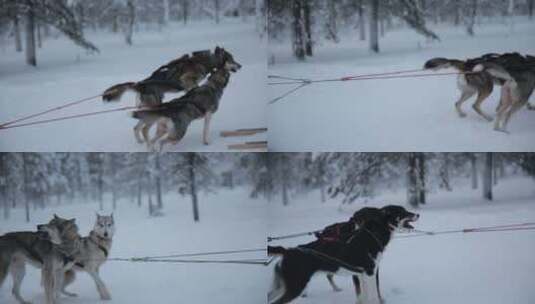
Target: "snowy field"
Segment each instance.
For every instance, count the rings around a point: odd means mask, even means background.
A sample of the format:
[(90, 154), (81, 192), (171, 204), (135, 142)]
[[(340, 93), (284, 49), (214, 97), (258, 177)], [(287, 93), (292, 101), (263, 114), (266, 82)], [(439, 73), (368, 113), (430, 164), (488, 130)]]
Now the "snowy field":
[[(267, 220), (264, 200), (250, 200), (246, 191), (236, 190), (235, 192), (223, 191), (209, 195), (201, 195), (199, 203), (201, 222), (196, 224), (192, 221), (191, 201), (187, 198), (172, 195), (164, 196), (164, 217), (149, 218), (146, 206), (140, 208), (133, 202), (125, 200), (119, 202), (118, 209), (114, 212), (117, 228), (110, 257), (148, 256), (209, 251), (230, 250), (265, 247)], [(265, 303), (269, 276), (266, 267), (256, 265), (133, 263), (109, 261), (101, 269), (101, 276), (109, 288), (113, 300), (108, 303), (177, 303), (177, 299), (184, 303), (237, 303), (238, 299), (240, 303)], [(64, 217), (76, 217), (81, 234), (85, 235), (92, 229), (95, 213), (98, 209), (98, 203), (77, 203), (71, 205), (32, 211), (32, 223), (28, 224), (24, 223), (24, 209), (17, 209), (8, 221), (0, 220), (0, 233), (18, 230), (33, 230), (36, 224), (46, 222), (56, 213)], [(68, 304), (97, 303), (101, 302), (93, 282), (87, 274), (79, 273), (76, 281), (69, 289), (79, 294), (79, 298), (62, 298), (62, 303)], [(44, 303), (44, 292), (40, 287), (40, 272), (31, 266), (27, 266), (28, 271), (22, 287), (22, 295), (34, 303)], [(10, 292), (12, 284), (9, 276), (0, 291), (0, 304), (17, 304)], [(209, 258), (216, 259), (266, 258), (263, 252)]]
[[(468, 115), (465, 119), (459, 118), (453, 106), (460, 94), (456, 84), (456, 75), (413, 79), (397, 79), (320, 83), (311, 85), (272, 105), (268, 108), (270, 150), (276, 151), (533, 151), (535, 147), (535, 113), (523, 109), (513, 116), (508, 128), (511, 135), (493, 131), (493, 124), (485, 121), (471, 109), (474, 98), (465, 103), (463, 108)], [(476, 57), (489, 52), (508, 52), (535, 53), (535, 22), (528, 22), (523, 18), (518, 18), (511, 34), (507, 24), (483, 24), (476, 28), (476, 37), (470, 38), (463, 27), (456, 28), (444, 25), (431, 25), (443, 41), (429, 43), (421, 36), (406, 28), (394, 29), (380, 39), (381, 54), (371, 54), (368, 50), (368, 41), (358, 41), (358, 30), (342, 34), (342, 42), (338, 44), (321, 42), (316, 46), (315, 55), (302, 64), (292, 57), (289, 41), (270, 43), (270, 57), (274, 57), (276, 65), (269, 65), (269, 74), (301, 78), (320, 79), (421, 68), (425, 61), (433, 57), (467, 58)], [(494, 116), (499, 97), (499, 87), (495, 87), (494, 92), (483, 105), (483, 110)], [(269, 91), (270, 100), (282, 94), (292, 86), (270, 86)]]
[[(523, 231), (497, 232), (430, 236), (393, 240), (387, 248), (381, 263), (381, 290), (387, 304), (444, 304), (459, 303), (482, 304), (526, 304), (535, 303), (535, 291), (533, 287), (533, 275), (535, 271), (535, 231)], [(502, 181), (495, 189), (495, 202), (484, 202), (480, 197), (480, 190), (458, 189), (451, 193), (444, 192), (430, 193), (428, 197), (428, 205), (416, 211), (420, 214), (420, 220), (414, 224), (417, 229), (434, 231), (530, 222), (535, 222), (535, 190), (533, 179), (514, 179)], [(362, 202), (339, 209), (336, 202), (330, 201), (322, 204), (317, 194), (291, 202), (289, 207), (270, 208), (269, 232), (272, 236), (315, 230), (336, 222), (347, 220), (354, 211), (364, 206)], [(316, 275), (309, 285), (307, 298), (301, 298), (291, 303), (300, 304), (332, 304), (355, 303), (355, 295), (350, 277), (339, 276), (334, 279), (344, 291), (337, 293), (333, 292), (324, 275)], [(405, 202), (405, 192), (381, 195), (366, 206), (375, 206)], [(314, 239), (309, 237), (273, 242), (288, 246), (302, 244)]]
[[(265, 42), (258, 37), (252, 17), (249, 23), (225, 19), (218, 25), (208, 22), (193, 22), (186, 26), (174, 23), (162, 31), (138, 32), (134, 33), (134, 45), (128, 48), (121, 34), (95, 33), (87, 30), (86, 37), (100, 48), (100, 54), (90, 55), (63, 37), (45, 40), (43, 49), (38, 49), (38, 67), (34, 69), (24, 64), (24, 53), (15, 53), (13, 45), (1, 44), (0, 53), (0, 123), (76, 100), (99, 94), (111, 85), (127, 81), (142, 80), (160, 66), (187, 53), (197, 50), (214, 49), (217, 44), (229, 50), (243, 67), (238, 73), (233, 74), (221, 101), (220, 108), (213, 118), (211, 128), (211, 145), (205, 146), (201, 140), (203, 121), (194, 121), (183, 139), (178, 145), (168, 149), (179, 151), (226, 151), (229, 144), (247, 141), (265, 140), (265, 135), (236, 139), (220, 138), (219, 131), (235, 129), (266, 127), (265, 103), (266, 53)], [(124, 111), (94, 116), (6, 130), (0, 132), (0, 151), (103, 151), (146, 151), (146, 147), (137, 143), (133, 135), (133, 128), (137, 121), (131, 118)], [(38, 119), (52, 118), (135, 105), (135, 94), (129, 93), (124, 95), (121, 103), (104, 104), (98, 99), (41, 117)], [(166, 97), (177, 97), (181, 94)]]

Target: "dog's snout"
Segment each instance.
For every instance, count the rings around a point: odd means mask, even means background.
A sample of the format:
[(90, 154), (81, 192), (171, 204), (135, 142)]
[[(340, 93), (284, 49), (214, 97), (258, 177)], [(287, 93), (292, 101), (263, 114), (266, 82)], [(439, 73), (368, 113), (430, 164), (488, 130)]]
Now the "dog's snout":
[(414, 218), (415, 220), (419, 219), (419, 214), (414, 214)]
[(39, 225), (37, 225), (37, 229), (40, 230), (41, 230), (45, 227), (41, 224)]

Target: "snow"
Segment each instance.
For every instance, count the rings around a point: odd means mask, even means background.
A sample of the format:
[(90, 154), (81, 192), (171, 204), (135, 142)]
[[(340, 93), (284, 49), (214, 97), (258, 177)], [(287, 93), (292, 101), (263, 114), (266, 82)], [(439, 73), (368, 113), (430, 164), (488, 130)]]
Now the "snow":
[[(117, 229), (110, 257), (135, 257), (254, 248), (264, 248), (267, 231), (265, 202), (261, 200), (250, 200), (245, 188), (229, 190), (199, 196), (201, 222), (193, 223), (190, 198), (170, 194), (164, 197), (164, 217), (149, 218), (147, 207), (138, 208), (135, 203), (125, 199), (118, 202), (118, 208), (114, 213)], [(179, 302), (198, 303), (238, 303), (264, 303), (266, 296), (269, 277), (266, 267), (257, 265), (137, 263), (109, 261), (101, 267), (101, 276), (111, 292), (112, 300), (108, 303), (175, 303)], [(93, 226), (99, 203), (78, 201), (68, 205), (56, 206), (42, 210), (32, 210), (32, 223), (25, 223), (23, 207), (16, 209), (9, 220), (0, 220), (0, 235), (6, 231), (35, 230), (35, 224), (46, 222), (56, 213), (63, 217), (75, 217), (82, 235), (87, 235)], [(62, 303), (93, 303), (100, 302), (97, 291), (91, 278), (86, 273), (78, 273), (76, 282), (68, 289), (79, 294), (79, 298), (62, 298)], [(40, 287), (40, 272), (32, 266), (27, 266), (27, 275), (22, 286), (22, 295), (34, 303), (44, 303), (43, 291)], [(17, 304), (10, 292), (12, 282), (9, 276), (0, 291), (0, 304)], [(200, 257), (200, 259), (233, 259), (266, 258), (265, 252), (258, 252), (225, 256)]]
[[(529, 304), (535, 302), (535, 291), (533, 287), (535, 231), (521, 231), (457, 234), (400, 239), (393, 240), (387, 247), (382, 259), (380, 269), (382, 295), (389, 304), (457, 303), (486, 304)], [(535, 191), (533, 179), (513, 178), (499, 182), (495, 189), (495, 202), (482, 201), (480, 190), (473, 190), (458, 184), (453, 192), (436, 192), (428, 195), (428, 204), (416, 211), (420, 214), (420, 219), (415, 224), (416, 229), (432, 231), (535, 222)], [(377, 197), (371, 202), (340, 206), (334, 201), (320, 202), (319, 195), (296, 199), (287, 207), (273, 205), (270, 211), (269, 233), (273, 236), (315, 230), (336, 222), (347, 220), (353, 212), (364, 206), (380, 206), (388, 204), (402, 204), (405, 200), (405, 192), (391, 191)], [(343, 291), (334, 293), (323, 274), (312, 278), (307, 290), (308, 297), (295, 300), (294, 304), (330, 304), (355, 303), (355, 294), (350, 277), (339, 276), (334, 278)], [(312, 241), (312, 236), (274, 242), (271, 244), (291, 246)]]
[[(86, 31), (87, 38), (98, 46), (101, 52), (97, 55), (88, 54), (63, 37), (45, 40), (43, 48), (37, 51), (38, 68), (30, 68), (24, 64), (24, 53), (15, 53), (13, 45), (3, 46), (0, 50), (0, 123), (80, 99), (99, 94), (112, 85), (122, 82), (143, 79), (160, 66), (182, 55), (196, 50), (213, 49), (217, 45), (227, 48), (244, 67), (237, 73), (232, 75), (228, 86), (224, 93), (219, 110), (213, 117), (211, 127), (211, 145), (205, 146), (201, 140), (203, 121), (194, 121), (183, 140), (170, 150), (175, 151), (227, 151), (227, 145), (247, 141), (265, 140), (266, 134), (242, 138), (220, 138), (219, 132), (225, 130), (266, 127), (265, 103), (266, 55), (265, 41), (258, 37), (253, 20), (247, 23), (238, 20), (222, 19), (222, 23), (217, 25), (207, 21), (192, 22), (188, 25), (172, 24), (160, 32), (146, 31), (134, 33), (134, 46), (127, 47), (121, 34)], [(137, 143), (133, 135), (133, 128), (137, 121), (129, 117), (126, 112), (116, 112), (95, 116), (5, 130), (0, 132), (0, 151), (11, 151), (53, 152), (62, 151), (84, 152), (147, 151), (146, 147)], [(29, 121), (111, 109), (135, 104), (135, 94), (129, 93), (124, 95), (120, 103), (104, 104), (98, 99), (40, 117)], [(182, 94), (168, 94), (167, 99), (177, 97)]]
[[(306, 87), (268, 107), (270, 150), (275, 151), (452, 151), (533, 151), (535, 147), (533, 139), (535, 128), (534, 114), (524, 108), (513, 116), (508, 127), (510, 134), (495, 132), (492, 123), (487, 122), (473, 111), (471, 105), (476, 99), (471, 99), (462, 106), (468, 117), (459, 118), (453, 105), (460, 96), (457, 86), (456, 75), (434, 77), (318, 83)], [(476, 28), (476, 37), (469, 37), (462, 26), (457, 28), (446, 25), (431, 25), (440, 36), (443, 42), (428, 42), (410, 29), (399, 27), (387, 33), (380, 40), (381, 53), (372, 55), (368, 50), (368, 41), (359, 41), (356, 30), (341, 33), (341, 42), (337, 44), (319, 41), (313, 57), (307, 58), (306, 62), (297, 62), (291, 53), (290, 43), (286, 41), (270, 41), (269, 56), (276, 64), (268, 66), (269, 74), (299, 78), (320, 79), (421, 68), (425, 61), (433, 57), (464, 58), (476, 57), (489, 52), (518, 52), (531, 54), (535, 53), (535, 22), (529, 22), (523, 17), (517, 19), (512, 34), (510, 27), (495, 20), (490, 24), (485, 23)], [(485, 112), (494, 116), (499, 97), (500, 87), (495, 87), (493, 93), (482, 106)], [(281, 95), (293, 86), (269, 86), (269, 100)], [(452, 69), (440, 72), (454, 72)]]

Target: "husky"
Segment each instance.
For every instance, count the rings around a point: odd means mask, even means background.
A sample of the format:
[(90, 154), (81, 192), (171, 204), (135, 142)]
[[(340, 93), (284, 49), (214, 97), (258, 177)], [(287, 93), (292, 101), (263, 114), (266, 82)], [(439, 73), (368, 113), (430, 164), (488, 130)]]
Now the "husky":
[(484, 62), (474, 67), (474, 70), (479, 71), (479, 70), (487, 72), (496, 78), (504, 82), (501, 92), (501, 96), (499, 105), (497, 109), (497, 117), (494, 126), (494, 130), (508, 133), (506, 128), (511, 116), (527, 104), (529, 110), (534, 108), (529, 103), (529, 99), (532, 94), (535, 87), (535, 57), (528, 55), (526, 56), (515, 56), (513, 64), (503, 65), (493, 62)]
[(437, 70), (449, 68), (453, 68), (462, 73), (468, 73), (466, 74), (460, 74), (457, 79), (457, 85), (461, 93), (461, 95), (455, 105), (458, 115), (462, 118), (466, 117), (466, 113), (462, 111), (461, 107), (463, 103), (476, 94), (477, 94), (476, 100), (472, 107), (479, 115), (489, 122), (493, 120), (491, 116), (485, 113), (481, 109), (481, 105), (493, 91), (494, 84), (500, 84), (490, 74), (482, 71), (473, 74), (473, 68), (478, 64), (487, 60), (491, 60), (498, 57), (500, 55), (491, 53), (492, 54), (486, 54), (480, 57), (469, 59), (464, 61), (456, 59), (450, 59), (438, 57), (428, 60), (424, 65), (425, 69)]
[(104, 102), (118, 101), (127, 90), (132, 90), (137, 93), (137, 107), (153, 107), (161, 104), (165, 93), (188, 91), (198, 86), (201, 80), (202, 80), (215, 69), (225, 68), (229, 70), (237, 71), (242, 66), (235, 61), (231, 53), (222, 48), (217, 46), (213, 52), (209, 50), (193, 52), (191, 55), (187, 54), (160, 67), (147, 78), (138, 82), (128, 82), (115, 85), (105, 90), (102, 96)]
[[(382, 216), (380, 209), (372, 207), (364, 207), (355, 212), (351, 218), (346, 222), (335, 223), (326, 227), (320, 232), (314, 233), (318, 240), (309, 244), (305, 245), (312, 248), (325, 242), (338, 242), (345, 243), (352, 235), (356, 231), (368, 221), (376, 220)], [(334, 280), (334, 275), (331, 273), (327, 273), (326, 276), (329, 283), (333, 290), (333, 291), (338, 292), (342, 290), (341, 288), (337, 286)], [(355, 287), (357, 294), (360, 294), (360, 284), (357, 276), (353, 276), (354, 287)], [(382, 302), (382, 297), (380, 292), (379, 277), (379, 269), (377, 269), (376, 278), (376, 282), (379, 300), (380, 298)], [(304, 291), (302, 296), (306, 297), (306, 293)]]
[(111, 300), (111, 295), (102, 279), (100, 278), (99, 271), (100, 267), (106, 262), (112, 245), (112, 241), (115, 231), (115, 224), (113, 214), (106, 216), (97, 215), (93, 230), (85, 237), (81, 238), (80, 250), (74, 257), (75, 263), (73, 268), (65, 272), (65, 277), (63, 286), (61, 292), (65, 295), (76, 298), (77, 294), (66, 291), (67, 286), (74, 282), (76, 275), (76, 271), (85, 271), (92, 277), (96, 285), (97, 290), (100, 296), (101, 300)]
[(6, 278), (8, 272), (11, 273), (13, 280), (12, 294), (19, 303), (26, 304), (30, 302), (25, 301), (20, 294), (20, 288), (25, 275), (26, 262), (42, 270), (42, 284), (45, 290), (46, 304), (57, 304), (57, 299), (63, 280), (63, 273), (74, 265), (74, 259), (71, 257), (76, 254), (79, 247), (80, 236), (78, 234), (78, 228), (74, 219), (67, 220), (54, 215), (54, 217), (48, 224), (38, 225), (38, 232), (15, 232), (6, 234), (0, 237), (0, 286)]
[(268, 254), (281, 256), (281, 260), (275, 265), (272, 289), (268, 294), (268, 303), (273, 304), (289, 303), (301, 294), (312, 276), (318, 272), (325, 272), (332, 273), (347, 272), (358, 277), (361, 291), (358, 296), (363, 304), (377, 304), (381, 303), (377, 289), (375, 274), (376, 274), (381, 256), (392, 237), (395, 231), (413, 229), (412, 222), (418, 220), (419, 215), (408, 211), (400, 206), (390, 205), (380, 209), (381, 215), (377, 218), (367, 221), (353, 233), (346, 243), (338, 242), (327, 242), (315, 247), (304, 245), (293, 248), (275, 247), (268, 247)]
[[(153, 109), (145, 110), (140, 110), (132, 112), (132, 117), (140, 120), (143, 127), (141, 131), (142, 135), (150, 150), (154, 150), (154, 146), (159, 140), (159, 151), (162, 151), (165, 143), (176, 143), (182, 139), (186, 132), (188, 127), (193, 120), (204, 118), (204, 126), (202, 139), (204, 144), (209, 145), (209, 129), (211, 117), (218, 109), (220, 100), (229, 81), (230, 75), (229, 71), (224, 68), (215, 70), (203, 85), (190, 91), (182, 96)], [(155, 136), (149, 140), (149, 128), (156, 123), (157, 127)], [(135, 136), (140, 136), (138, 131)]]
[[(488, 63), (492, 63), (497, 64), (503, 67), (516, 66), (519, 60), (523, 60), (523, 56), (517, 53), (507, 53), (503, 54), (489, 53), (478, 57), (465, 60), (451, 59), (440, 57), (430, 59), (424, 65), (424, 69), (437, 70), (449, 68), (453, 68), (462, 73), (458, 76), (457, 81), (458, 88), (461, 92), (461, 96), (455, 104), (456, 110), (461, 118), (466, 117), (466, 113), (461, 110), (461, 105), (477, 93), (477, 97), (475, 102), (472, 107), (479, 115), (489, 122), (493, 120), (491, 116), (485, 113), (481, 109), (481, 105), (491, 94), (495, 85), (502, 86), (506, 82), (502, 79), (494, 76), (483, 69), (476, 69), (475, 67), (481, 64)], [(534, 108), (528, 104), (529, 109)]]

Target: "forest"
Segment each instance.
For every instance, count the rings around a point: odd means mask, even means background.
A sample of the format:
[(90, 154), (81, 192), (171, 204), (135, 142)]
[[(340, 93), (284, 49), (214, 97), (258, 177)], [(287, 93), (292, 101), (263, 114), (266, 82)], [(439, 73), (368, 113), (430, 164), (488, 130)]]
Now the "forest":
[(402, 203), (416, 208), (427, 203), (432, 204), (432, 195), (438, 191), (455, 191), (460, 184), (469, 184), (472, 189), (480, 189), (482, 199), (493, 201), (493, 188), (500, 180), (516, 176), (535, 176), (535, 153), (230, 153), (179, 153), (157, 154), (135, 153), (0, 153), (0, 194), (3, 217), (8, 219), (13, 208), (24, 208), (27, 222), (31, 220), (32, 210), (65, 204), (98, 202), (99, 209), (115, 209), (119, 200), (124, 199), (134, 206), (147, 209), (149, 216), (162, 216), (166, 205), (180, 202), (166, 201), (165, 194), (173, 192), (191, 202), (194, 221), (200, 221), (198, 193), (245, 187), (251, 199), (263, 198), (276, 204), (290, 205), (292, 199), (311, 192), (318, 193), (314, 201), (319, 202), (333, 201), (341, 205), (350, 204), (358, 200), (372, 200), (375, 196), (393, 189), (405, 189), (408, 201)]
[[(24, 52), (26, 64), (33, 66), (37, 66), (37, 53), (40, 48), (46, 47), (46, 39), (56, 39), (59, 35), (64, 35), (77, 45), (91, 53), (96, 53), (100, 51), (98, 45), (94, 44), (88, 36), (98, 32), (109, 32), (117, 34), (118, 39), (123, 39), (126, 45), (132, 45), (135, 41), (135, 32), (145, 30), (163, 31), (170, 23), (178, 23), (186, 26), (191, 22), (202, 20), (211, 20), (216, 24), (220, 23), (222, 18), (236, 18), (247, 19), (257, 15), (262, 15), (263, 8), (263, 1), (248, 0), (99, 0), (92, 1), (76, 0), (26, 0), (22, 1), (12, 0), (0, 0), (0, 45), (13, 44), (17, 52)], [(260, 20), (257, 27), (261, 32), (266, 29)]]
[(377, 53), (381, 51), (380, 42), (390, 31), (404, 27), (412, 29), (430, 41), (440, 41), (441, 37), (433, 28), (442, 23), (450, 24), (455, 27), (463, 28), (468, 36), (477, 36), (477, 28), (489, 20), (494, 20), (500, 23), (505, 27), (514, 27), (514, 16), (525, 16), (529, 19), (533, 19), (534, 0), (351, 0), (270, 0), (268, 4), (269, 36), (272, 41), (290, 41), (294, 56), (299, 60), (303, 60), (314, 55), (315, 46), (323, 44), (336, 44), (345, 39), (367, 41), (371, 52)]

